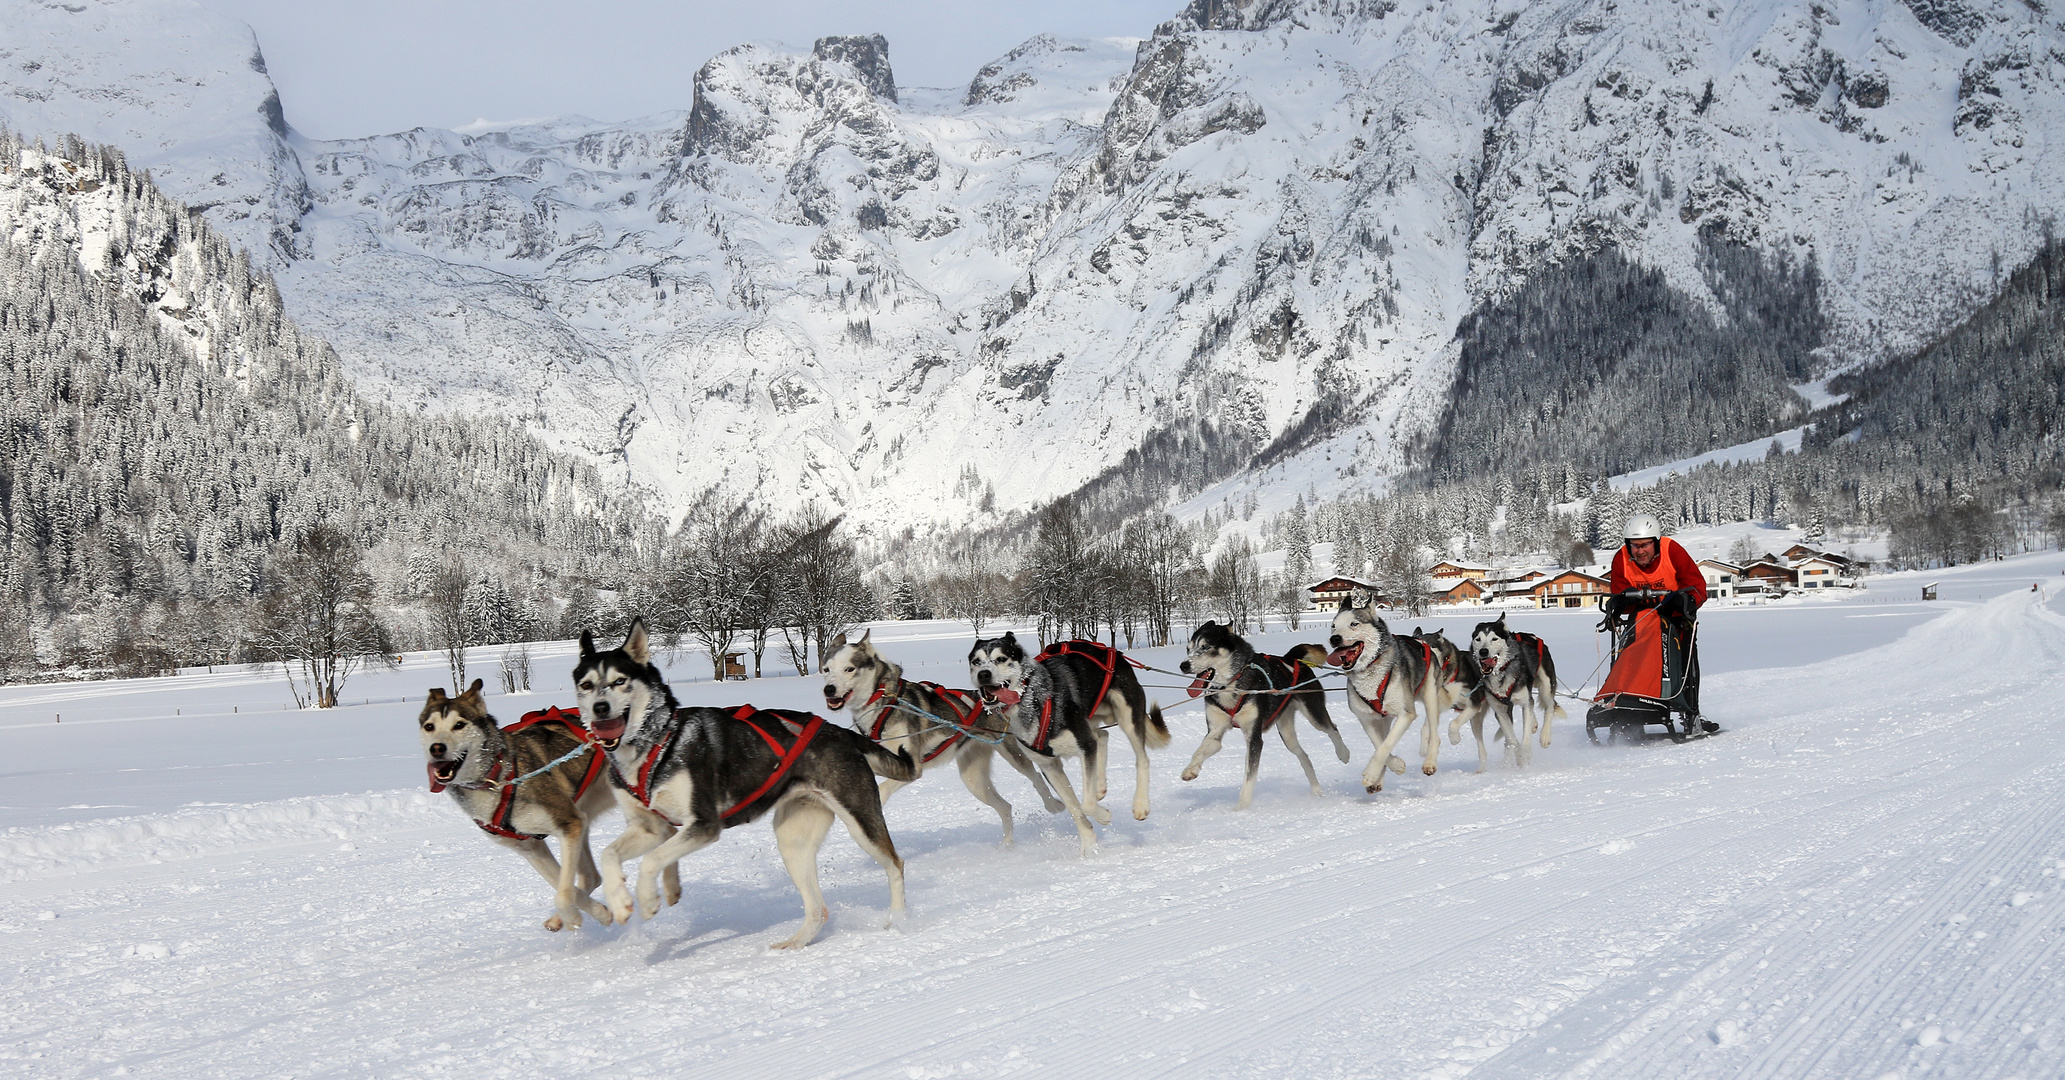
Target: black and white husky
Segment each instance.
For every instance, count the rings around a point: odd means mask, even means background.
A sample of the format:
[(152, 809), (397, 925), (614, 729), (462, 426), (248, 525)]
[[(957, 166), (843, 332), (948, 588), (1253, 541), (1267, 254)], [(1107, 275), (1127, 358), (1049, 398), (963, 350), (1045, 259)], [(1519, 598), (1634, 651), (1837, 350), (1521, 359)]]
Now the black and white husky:
[(804, 903), (804, 924), (777, 948), (803, 947), (813, 939), (828, 918), (817, 875), (816, 854), (834, 818), (842, 821), (858, 845), (886, 869), (890, 885), (892, 922), (904, 910), (904, 873), (884, 820), (874, 774), (908, 782), (919, 774), (908, 753), (892, 753), (865, 737), (809, 713), (752, 708), (681, 708), (650, 657), (648, 635), (640, 620), (620, 648), (599, 652), (586, 632), (573, 676), (579, 702), (591, 733), (611, 755), (611, 786), (627, 817), (627, 830), (604, 850), (601, 866), (606, 897), (617, 920), (627, 921), (633, 908), (621, 865), (641, 856), (637, 896), (644, 917), (653, 918), (661, 907), (655, 886), (661, 871), (717, 839), (725, 829), (771, 814), (778, 849)]
[(1472, 647), (1482, 671), (1483, 685), (1492, 709), (1501, 715), (1503, 727), (1512, 727), (1511, 713), (1516, 700), (1522, 711), (1525, 726), (1518, 729), (1521, 737), (1517, 745), (1520, 764), (1525, 765), (1530, 755), (1529, 742), (1537, 734), (1542, 748), (1551, 745), (1551, 719), (1567, 717), (1555, 696), (1556, 680), (1553, 658), (1540, 636), (1508, 629), (1503, 613), (1497, 620), (1477, 624), (1472, 634)]
[[(1091, 819), (1108, 826), (1112, 816), (1098, 803), (1106, 792), (1107, 728), (1118, 725), (1132, 745), (1136, 762), (1136, 790), (1131, 810), (1138, 821), (1149, 815), (1149, 749), (1167, 746), (1170, 736), (1158, 706), (1150, 706), (1129, 661), (1116, 650), (1095, 641), (1059, 641), (1031, 659), (1012, 632), (1000, 638), (976, 640), (968, 659), (972, 679), (985, 705), (1005, 719), (1012, 734), (1028, 751), (1076, 822), (1084, 855), (1095, 851), (1096, 835)], [(1071, 787), (1058, 758), (1062, 756), (1083, 758), (1083, 778), (1080, 798)]]
[[(600, 755), (574, 721), (521, 724), (504, 731), (483, 704), (481, 679), (452, 698), (441, 688), (430, 690), (417, 720), (431, 792), (446, 792), (489, 838), (519, 853), (555, 888), (555, 912), (543, 925), (551, 931), (582, 926), (582, 911), (608, 926), (613, 916), (589, 895), (601, 881), (587, 839), (590, 824), (614, 805), (607, 783), (598, 783)], [(561, 859), (555, 860), (545, 838), (558, 839)]]
[[(821, 669), (826, 710), (850, 709), (855, 729), (893, 751), (905, 751), (916, 759), (921, 773), (937, 763), (952, 760), (969, 792), (999, 815), (1006, 845), (1013, 841), (1013, 813), (1011, 805), (996, 791), (990, 774), (993, 757), (998, 753), (1034, 786), (1049, 813), (1061, 813), (1065, 805), (1056, 799), (1021, 745), (1009, 735), (1005, 721), (984, 707), (975, 693), (904, 678), (902, 667), (883, 656), (871, 643), (871, 632), (866, 632), (850, 644), (843, 632), (833, 641)], [(882, 781), (878, 792), (883, 803), (907, 782), (892, 779)]]
[(1423, 774), (1432, 775), (1437, 771), (1439, 743), (1437, 727), (1441, 713), (1450, 705), (1437, 661), (1425, 643), (1393, 635), (1384, 620), (1370, 607), (1356, 607), (1344, 598), (1333, 620), (1328, 663), (1347, 672), (1349, 704), (1377, 750), (1362, 774), (1367, 792), (1381, 792), (1385, 769), (1402, 774), (1406, 765), (1391, 752), (1422, 713), (1426, 716), (1422, 731)]
[(1245, 810), (1252, 802), (1265, 734), (1274, 726), (1284, 744), (1300, 762), (1314, 796), (1322, 793), (1313, 765), (1296, 738), (1295, 719), (1299, 713), (1332, 740), (1340, 762), (1349, 762), (1350, 752), (1326, 710), (1324, 689), (1305, 662), (1259, 653), (1240, 634), (1210, 620), (1193, 632), (1180, 671), (1197, 677), (1189, 691), (1193, 696), (1204, 695), (1208, 732), (1180, 777), (1187, 782), (1196, 779), (1204, 762), (1220, 751), (1227, 730), (1238, 726), (1247, 738), (1246, 773), (1236, 808)]

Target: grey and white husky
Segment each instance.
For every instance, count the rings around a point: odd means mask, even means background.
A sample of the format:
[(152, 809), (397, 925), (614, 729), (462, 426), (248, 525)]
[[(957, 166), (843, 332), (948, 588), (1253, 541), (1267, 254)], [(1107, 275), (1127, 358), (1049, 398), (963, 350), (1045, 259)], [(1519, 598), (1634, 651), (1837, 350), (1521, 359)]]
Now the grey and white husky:
[(640, 620), (619, 648), (598, 652), (590, 634), (583, 635), (573, 676), (579, 701), (591, 733), (611, 755), (611, 786), (629, 821), (625, 832), (604, 850), (602, 864), (605, 894), (615, 918), (628, 921), (633, 906), (621, 864), (642, 856), (636, 897), (645, 918), (656, 916), (660, 906), (655, 884), (661, 871), (717, 839), (725, 829), (771, 814), (778, 849), (804, 903), (804, 924), (777, 948), (802, 947), (813, 939), (828, 918), (817, 874), (816, 854), (835, 817), (843, 822), (858, 845), (886, 869), (890, 886), (892, 924), (904, 909), (904, 872), (882, 814), (874, 773), (907, 783), (919, 774), (908, 753), (892, 753), (865, 737), (804, 712), (752, 708), (681, 708), (650, 657), (648, 633)]
[(1423, 712), (1422, 738), (1423, 774), (1434, 775), (1438, 766), (1438, 724), (1441, 713), (1451, 704), (1431, 649), (1420, 642), (1392, 634), (1384, 620), (1369, 606), (1356, 607), (1344, 598), (1332, 622), (1330, 664), (1347, 672), (1349, 705), (1377, 750), (1362, 774), (1367, 792), (1381, 791), (1385, 770), (1403, 774), (1404, 762), (1392, 754), (1393, 749)]
[[(1132, 809), (1137, 821), (1149, 815), (1149, 749), (1167, 746), (1170, 736), (1158, 705), (1150, 706), (1128, 660), (1115, 649), (1093, 641), (1060, 641), (1030, 659), (1011, 631), (1001, 638), (977, 639), (968, 656), (971, 676), (986, 707), (1005, 719), (1014, 738), (1026, 748), (1076, 822), (1084, 855), (1095, 852), (1096, 836), (1092, 820), (1108, 826), (1112, 817), (1099, 803), (1106, 791), (1107, 727), (1119, 726), (1132, 745), (1136, 762), (1136, 788)], [(1058, 759), (1063, 756), (1083, 758), (1081, 797), (1072, 789)]]
[[(1013, 809), (995, 789), (991, 776), (992, 758), (999, 754), (1034, 786), (1049, 813), (1060, 813), (1066, 806), (1056, 799), (1021, 745), (1009, 735), (1006, 722), (986, 708), (974, 691), (945, 688), (929, 682), (905, 679), (902, 667), (886, 658), (871, 644), (871, 632), (850, 643), (843, 632), (833, 640), (821, 669), (826, 710), (850, 709), (855, 729), (893, 751), (904, 751), (917, 760), (921, 774), (935, 764), (952, 760), (967, 790), (999, 815), (1005, 844), (1013, 842)], [(883, 803), (906, 782), (892, 779), (881, 782), (879, 793)]]
[(1528, 742), (1538, 734), (1540, 746), (1550, 746), (1552, 719), (1567, 717), (1555, 695), (1556, 679), (1553, 658), (1540, 636), (1508, 629), (1503, 613), (1497, 620), (1477, 624), (1472, 634), (1472, 647), (1482, 671), (1483, 685), (1492, 709), (1500, 713), (1506, 726), (1512, 727), (1511, 713), (1516, 699), (1524, 719), (1518, 745), (1519, 763), (1525, 765), (1529, 756)]
[(1227, 730), (1238, 726), (1247, 739), (1246, 771), (1236, 808), (1245, 810), (1252, 802), (1265, 734), (1274, 726), (1281, 740), (1301, 764), (1313, 795), (1322, 794), (1313, 765), (1297, 739), (1294, 720), (1299, 713), (1332, 740), (1340, 762), (1350, 761), (1349, 750), (1327, 712), (1324, 689), (1305, 662), (1257, 652), (1245, 638), (1226, 627), (1209, 620), (1191, 635), (1181, 672), (1197, 677), (1189, 693), (1204, 696), (1208, 731), (1180, 778), (1194, 781), (1204, 762), (1221, 750)]
[[(608, 926), (612, 915), (590, 897), (600, 880), (587, 839), (589, 825), (614, 805), (607, 783), (597, 782), (600, 750), (591, 748), (577, 724), (557, 722), (520, 725), (505, 732), (484, 706), (481, 679), (455, 698), (441, 688), (431, 689), (417, 720), (431, 792), (446, 792), (490, 839), (521, 854), (555, 889), (555, 913), (544, 922), (545, 929), (579, 928), (583, 910)], [(545, 838), (558, 839), (561, 858), (556, 861)]]
[(1411, 637), (1422, 642), (1431, 649), (1444, 681), (1444, 692), (1452, 703), (1453, 712), (1448, 731), (1450, 745), (1460, 744), (1463, 724), (1469, 723), (1478, 748), (1478, 772), (1484, 772), (1488, 764), (1488, 754), (1484, 736), (1484, 721), (1488, 714), (1496, 717), (1504, 754), (1514, 756), (1519, 753), (1509, 710), (1498, 710), (1483, 687), (1481, 671), (1473, 651), (1460, 648), (1448, 639), (1442, 629), (1425, 632), (1416, 627)]

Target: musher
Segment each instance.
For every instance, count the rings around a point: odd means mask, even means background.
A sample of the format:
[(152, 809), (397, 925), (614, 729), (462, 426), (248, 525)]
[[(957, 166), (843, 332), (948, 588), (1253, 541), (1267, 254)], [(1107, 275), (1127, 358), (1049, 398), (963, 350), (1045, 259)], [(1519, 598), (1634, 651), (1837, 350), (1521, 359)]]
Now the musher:
[[(1649, 514), (1635, 514), (1624, 524), (1622, 549), (1615, 554), (1610, 573), (1611, 596), (1601, 605), (1609, 616), (1618, 617), (1654, 605), (1660, 617), (1684, 632), (1689, 644), (1685, 682), (1681, 698), (1686, 713), (1699, 718), (1698, 696), (1700, 675), (1696, 634), (1691, 634), (1698, 610), (1708, 599), (1707, 585), (1698, 564), (1679, 543), (1662, 535), (1660, 520)], [(1667, 594), (1654, 601), (1625, 596), (1630, 590), (1655, 589)], [(1719, 724), (1700, 718), (1701, 726), (1708, 732), (1719, 731)]]

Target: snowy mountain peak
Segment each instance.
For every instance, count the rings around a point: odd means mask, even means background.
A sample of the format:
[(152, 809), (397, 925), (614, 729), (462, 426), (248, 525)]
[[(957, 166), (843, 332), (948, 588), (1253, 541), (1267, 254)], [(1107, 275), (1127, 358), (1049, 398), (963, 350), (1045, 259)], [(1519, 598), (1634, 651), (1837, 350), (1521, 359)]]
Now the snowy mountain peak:
[(748, 44), (700, 67), (686, 112), (615, 124), (566, 119), (473, 134), (425, 131), (325, 142), (283, 136), (247, 30), (166, 0), (92, 2), (79, 13), (14, 1), (0, 52), (0, 116), (29, 135), (73, 131), (114, 142), (272, 262), (301, 321), (335, 341), (355, 378), (429, 409), (502, 409), (678, 506), (713, 484), (756, 493), (776, 508), (821, 501), (883, 531), (981, 523), (1069, 492), (1121, 465), (1160, 494), (1238, 476), (1257, 452), (1298, 489), (1331, 494), (1390, 474), (1451, 394), (1461, 321), (1550, 265), (1612, 247), (1726, 318), (1709, 254), (1716, 242), (1817, 271), (1829, 331), (1812, 368), (1845, 367), (1912, 350), (1978, 306), (2037, 245), (2065, 198), (2065, 20), (2014, 0), (1742, 0), (1701, 4), (1586, 0), (1554, 6), (1463, 0), (1404, 9), (1384, 0), (1196, 0), (1139, 42), (1033, 39), (981, 68), (963, 90), (897, 89), (882, 37), (821, 38), (808, 53)]

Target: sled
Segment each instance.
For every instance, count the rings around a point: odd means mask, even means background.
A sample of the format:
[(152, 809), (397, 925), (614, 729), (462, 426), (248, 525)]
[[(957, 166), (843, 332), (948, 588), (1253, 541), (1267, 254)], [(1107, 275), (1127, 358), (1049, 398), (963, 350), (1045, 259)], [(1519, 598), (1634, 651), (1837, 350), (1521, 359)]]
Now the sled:
[(1680, 743), (1714, 734), (1683, 706), (1688, 663), (1696, 633), (1696, 622), (1674, 623), (1663, 619), (1653, 607), (1666, 593), (1655, 590), (1632, 590), (1621, 595), (1649, 602), (1650, 606), (1619, 617), (1609, 627), (1612, 637), (1611, 667), (1586, 716), (1586, 735), (1595, 744), (1652, 741), (1666, 737)]

